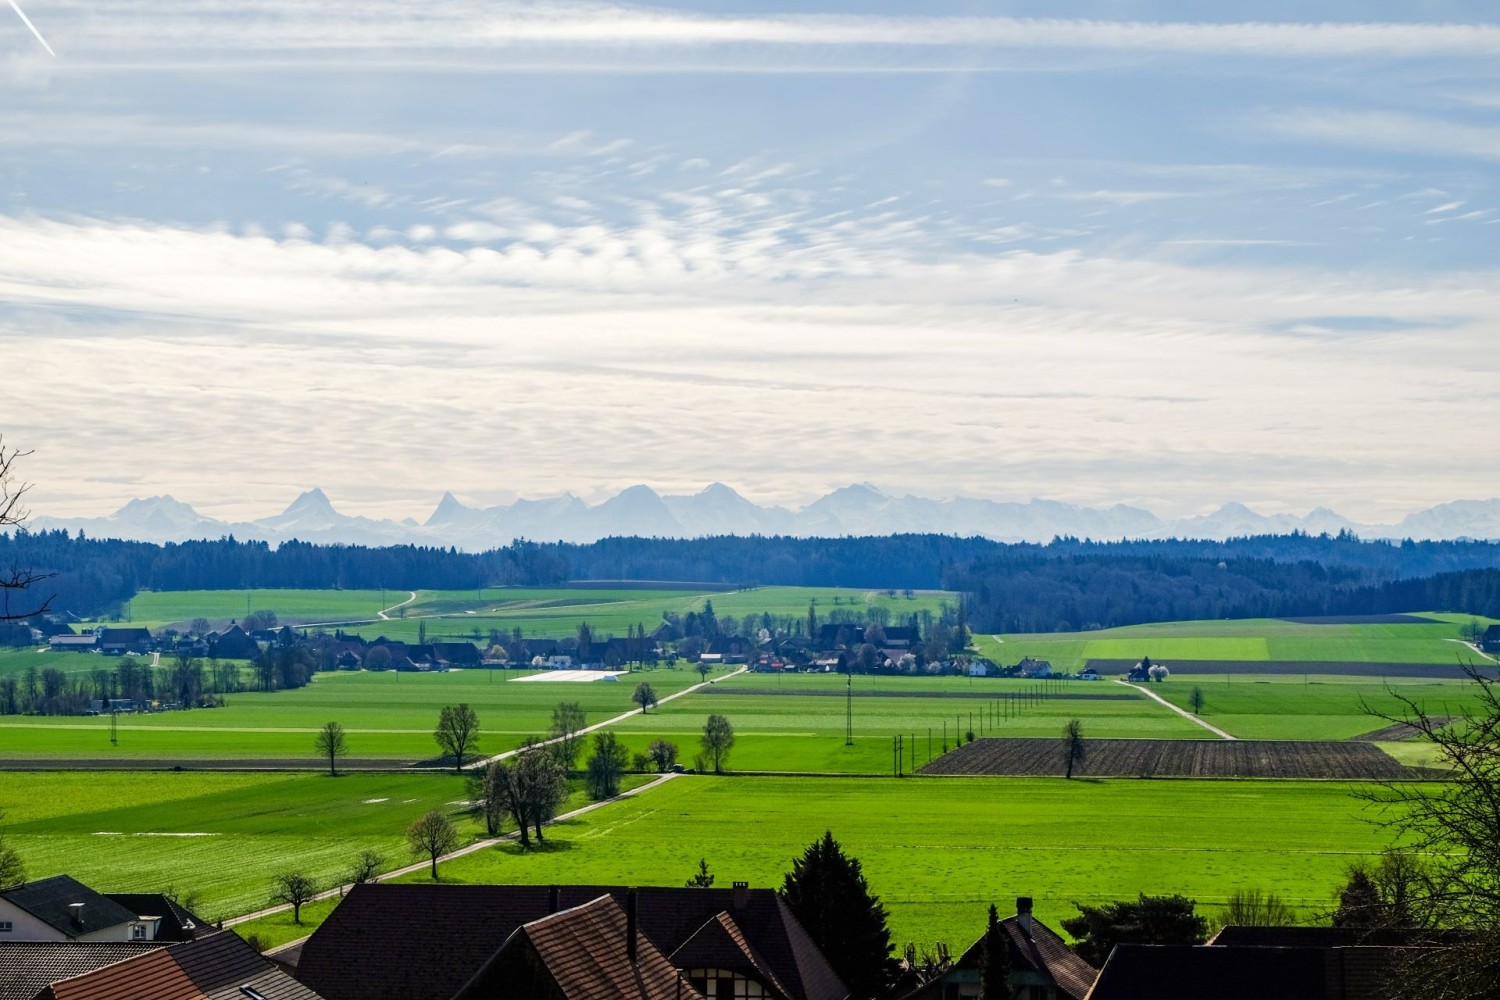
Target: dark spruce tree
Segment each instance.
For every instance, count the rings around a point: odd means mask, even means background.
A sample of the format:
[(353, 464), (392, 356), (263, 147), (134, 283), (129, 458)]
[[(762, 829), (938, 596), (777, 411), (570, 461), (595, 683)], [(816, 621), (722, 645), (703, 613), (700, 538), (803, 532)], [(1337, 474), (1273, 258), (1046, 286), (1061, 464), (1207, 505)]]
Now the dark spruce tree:
[(1001, 924), (996, 906), (992, 903), (989, 908), (987, 927), (983, 940), (980, 958), (981, 972), (981, 1000), (1010, 1000), (1012, 995), (1009, 983), (1011, 971), (1009, 938)]
[(870, 892), (859, 861), (846, 855), (829, 831), (809, 846), (785, 877), (781, 897), (849, 989), (852, 1000), (872, 1000), (887, 997), (899, 971), (893, 950), (883, 905)]

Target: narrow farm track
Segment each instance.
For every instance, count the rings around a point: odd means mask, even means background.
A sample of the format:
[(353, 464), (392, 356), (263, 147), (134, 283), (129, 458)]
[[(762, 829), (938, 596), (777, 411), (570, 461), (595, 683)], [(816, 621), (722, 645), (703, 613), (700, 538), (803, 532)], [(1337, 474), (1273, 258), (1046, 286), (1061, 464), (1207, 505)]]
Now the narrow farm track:
[(1449, 638), (1445, 640), (1463, 645), (1469, 651), (1493, 663), (1500, 663), (1500, 661), (1484, 652), (1476, 645), (1465, 640), (1460, 639)]
[(1116, 679), (1116, 683), (1137, 690), (1186, 719), (1215, 734), (1225, 740), (1236, 740), (1234, 736), (1206, 722), (1197, 716), (1172, 704), (1144, 687)]
[[(748, 671), (749, 667), (742, 667), (737, 670), (720, 677), (705, 681), (659, 699), (658, 705), (681, 697)], [(575, 736), (588, 734), (619, 723), (637, 714), (636, 709), (578, 730)], [(492, 762), (507, 759), (521, 752), (522, 748), (518, 748), (466, 765), (466, 769), (478, 770), (482, 769)], [(555, 737), (538, 743), (532, 746), (545, 746), (562, 741), (563, 737)]]
[[(643, 793), (678, 777), (676, 773), (667, 773), (645, 785), (623, 792), (619, 796), (587, 805), (555, 817), (543, 825), (550, 826), (582, 816), (614, 803)], [(477, 841), (438, 858), (438, 864), (481, 851), (507, 841), (515, 840), (520, 835), (518, 831)], [(290, 904), (280, 904), (224, 920), (224, 926), (230, 927), (291, 910)], [(384, 880), (430, 869), (431, 861), (423, 860), (383, 873), (378, 878)], [(353, 884), (342, 884), (311, 897), (310, 902), (342, 897)]]
[(388, 612), (394, 611), (402, 607), (412, 603), (417, 600), (417, 593), (413, 590), (409, 595), (408, 599), (390, 607), (377, 612), (379, 618), (386, 621), (389, 617)]

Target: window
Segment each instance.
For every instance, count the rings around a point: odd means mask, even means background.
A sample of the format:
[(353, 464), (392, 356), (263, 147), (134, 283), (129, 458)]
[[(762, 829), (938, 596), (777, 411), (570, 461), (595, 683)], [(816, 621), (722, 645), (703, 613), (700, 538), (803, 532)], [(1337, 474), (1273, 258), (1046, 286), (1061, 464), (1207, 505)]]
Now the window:
[(134, 924), (131, 928), (131, 936), (133, 940), (142, 940), (146, 939), (146, 933), (147, 927), (143, 924)]
[(0, 933), (11, 933), (13, 930), (13, 925), (12, 921), (0, 921)]

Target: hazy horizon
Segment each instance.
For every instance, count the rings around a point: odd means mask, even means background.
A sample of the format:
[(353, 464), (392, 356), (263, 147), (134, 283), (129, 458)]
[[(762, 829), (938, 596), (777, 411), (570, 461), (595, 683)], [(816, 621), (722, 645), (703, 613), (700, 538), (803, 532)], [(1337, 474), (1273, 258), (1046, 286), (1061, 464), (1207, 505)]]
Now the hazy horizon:
[(131, 497), (169, 493), (216, 517), (262, 516), (316, 483), (347, 513), (419, 517), (446, 488), (480, 505), (573, 491), (593, 502), (639, 481), (671, 494), (725, 481), (757, 503), (796, 506), (849, 483), (876, 482), (885, 493), (1138, 506), (1168, 517), (1206, 513), (1231, 500), (1268, 513), (1328, 507), (1360, 523), (1388, 523), (1435, 504), (1496, 495), (1482, 437), (1500, 422), (1500, 190), (1500, 28), (1491, 5), (1455, 0), (1426, 22), (1390, 0), (1200, 4), (1163, 0), (876, 3), (673, 4), (456, 2), (416, 11), (392, 0), (295, 6), (264, 0), (31, 0), (21, 3), (55, 58), (9, 10), (0, 10), (0, 337), (0, 432), (31, 455), (20, 467), (36, 514), (103, 516)]

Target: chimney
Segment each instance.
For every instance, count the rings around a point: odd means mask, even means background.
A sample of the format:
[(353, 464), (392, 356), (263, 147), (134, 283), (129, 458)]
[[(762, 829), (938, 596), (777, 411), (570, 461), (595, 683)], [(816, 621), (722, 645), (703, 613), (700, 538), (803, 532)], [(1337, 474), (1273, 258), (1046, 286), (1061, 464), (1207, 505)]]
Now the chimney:
[(558, 912), (560, 908), (560, 886), (554, 885), (549, 888), (548, 905), (548, 914), (554, 914)]
[(68, 904), (69, 917), (72, 924), (75, 928), (81, 929), (83, 925), (82, 913), (86, 903), (81, 902)]
[(749, 900), (749, 885), (747, 881), (735, 881), (733, 884), (733, 908), (736, 910), (743, 910), (748, 906)]
[(1027, 938), (1031, 938), (1033, 898), (1023, 896), (1016, 899), (1016, 907), (1018, 924)]
[(631, 887), (626, 894), (626, 948), (628, 960), (634, 965), (638, 959), (637, 953), (638, 949), (637, 940), (638, 931), (637, 904), (637, 890)]

